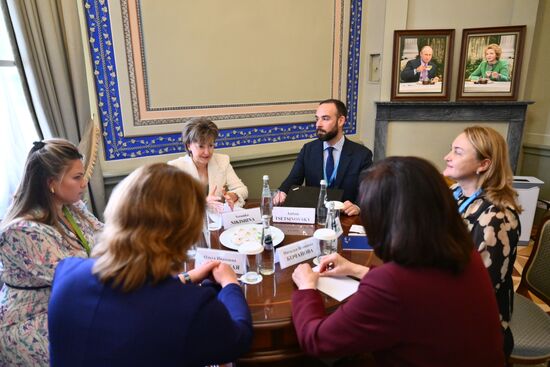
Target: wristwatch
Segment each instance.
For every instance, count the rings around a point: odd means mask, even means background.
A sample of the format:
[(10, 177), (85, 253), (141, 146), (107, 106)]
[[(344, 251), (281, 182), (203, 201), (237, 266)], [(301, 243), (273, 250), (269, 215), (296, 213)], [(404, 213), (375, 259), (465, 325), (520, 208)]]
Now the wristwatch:
[(183, 277), (183, 279), (185, 284), (191, 284), (192, 282), (191, 278), (188, 272), (183, 272), (179, 274)]

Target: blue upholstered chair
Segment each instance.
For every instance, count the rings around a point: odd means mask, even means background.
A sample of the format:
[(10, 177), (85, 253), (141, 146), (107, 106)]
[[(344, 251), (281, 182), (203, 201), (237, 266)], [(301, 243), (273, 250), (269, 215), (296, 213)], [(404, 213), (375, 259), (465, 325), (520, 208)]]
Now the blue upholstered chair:
[(510, 363), (535, 364), (546, 362), (550, 367), (550, 319), (550, 315), (547, 314), (529, 298), (531, 292), (550, 306), (550, 217), (546, 217), (541, 224), (538, 235), (529, 259), (522, 273), (521, 281), (514, 298), (514, 304), (512, 320), (510, 324), (514, 338), (515, 345), (509, 360)]

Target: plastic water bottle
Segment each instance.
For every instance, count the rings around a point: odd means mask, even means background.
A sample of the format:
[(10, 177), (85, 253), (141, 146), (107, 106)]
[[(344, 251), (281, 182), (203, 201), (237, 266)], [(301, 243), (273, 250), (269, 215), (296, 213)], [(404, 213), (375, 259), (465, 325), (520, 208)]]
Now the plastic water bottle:
[(324, 179), (320, 181), (320, 189), (318, 201), (316, 210), (317, 220), (317, 224), (325, 227), (327, 214), (327, 209), (325, 205), (327, 193), (326, 192), (326, 182)]
[(270, 275), (275, 272), (274, 253), (273, 241), (270, 229), (270, 217), (264, 214), (262, 217), (263, 226), (262, 235), (262, 244), (264, 249), (262, 253), (262, 258), (260, 266), (260, 273), (263, 275)]
[[(336, 219), (336, 212), (334, 202), (330, 201), (331, 202), (327, 202), (328, 210), (326, 217), (326, 223), (325, 228), (333, 230), (336, 234), (339, 233), (339, 228), (338, 223)], [(324, 254), (328, 254), (332, 253), (337, 252), (338, 239), (337, 238), (330, 241), (330, 244), (326, 250)]]
[(273, 204), (272, 200), (271, 191), (269, 185), (269, 176), (264, 174), (263, 179), (263, 183), (261, 199), (260, 207), (261, 209), (261, 214), (262, 216), (267, 215), (270, 219), (272, 215), (272, 208)]

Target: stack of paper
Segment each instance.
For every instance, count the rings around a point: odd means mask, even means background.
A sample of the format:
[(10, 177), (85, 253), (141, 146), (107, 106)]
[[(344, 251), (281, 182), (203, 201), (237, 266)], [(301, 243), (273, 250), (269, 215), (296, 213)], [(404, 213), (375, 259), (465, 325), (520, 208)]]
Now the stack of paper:
[[(319, 277), (317, 288), (320, 291), (326, 294), (340, 302), (357, 292), (359, 281), (352, 279), (348, 277)], [(319, 270), (319, 265), (312, 270), (318, 272)]]

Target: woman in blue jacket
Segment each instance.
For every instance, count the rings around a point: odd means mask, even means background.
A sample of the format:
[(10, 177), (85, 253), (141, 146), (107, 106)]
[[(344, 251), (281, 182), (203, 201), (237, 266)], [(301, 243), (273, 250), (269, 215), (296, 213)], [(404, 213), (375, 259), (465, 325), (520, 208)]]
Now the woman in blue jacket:
[[(164, 164), (154, 164), (139, 168), (122, 181), (111, 197), (105, 213), (106, 226), (92, 254), (94, 259), (71, 258), (61, 262), (56, 269), (49, 309), (50, 357), (52, 366), (199, 366), (230, 362), (248, 350), (252, 337), (251, 315), (235, 274), (230, 266), (217, 262), (211, 262), (190, 271), (181, 273), (188, 248), (199, 239), (203, 226), (205, 208), (204, 189), (196, 180), (178, 168)], [(201, 282), (211, 276), (215, 282)]]

